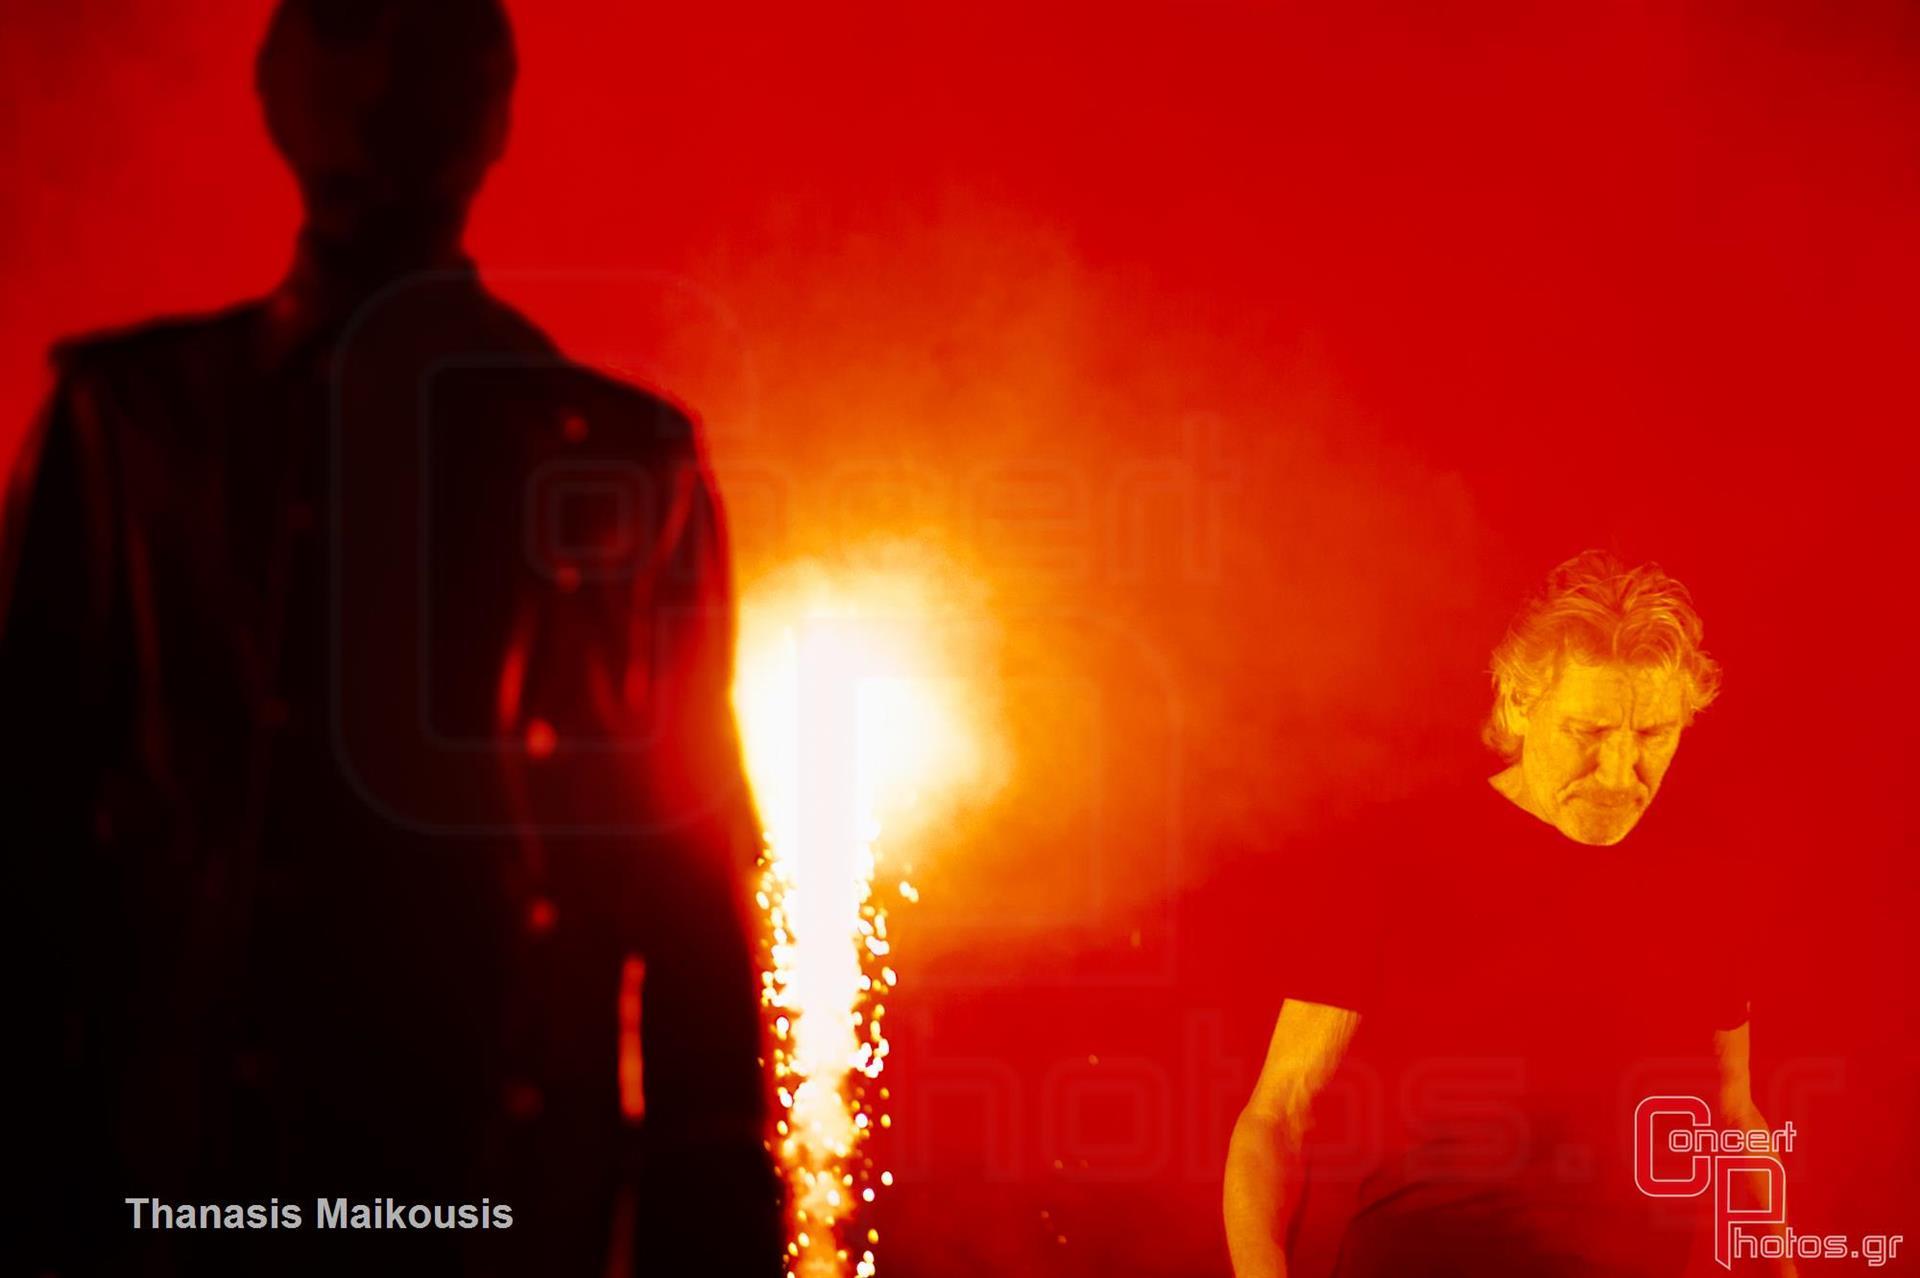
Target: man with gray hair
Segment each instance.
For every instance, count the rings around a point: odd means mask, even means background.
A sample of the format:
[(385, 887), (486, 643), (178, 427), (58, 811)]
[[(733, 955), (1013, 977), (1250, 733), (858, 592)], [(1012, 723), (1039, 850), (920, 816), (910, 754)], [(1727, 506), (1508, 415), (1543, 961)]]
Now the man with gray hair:
[(1363, 867), (1336, 910), (1294, 907), (1282, 945), (1284, 998), (1258, 1082), (1233, 1131), (1223, 1196), (1227, 1236), (1237, 1278), (1273, 1278), (1288, 1273), (1288, 1248), (1306, 1186), (1312, 1129), (1339, 1128), (1317, 1162), (1330, 1181), (1345, 1173), (1358, 1187), (1334, 1268), (1340, 1278), (1405, 1278), (1465, 1274), (1650, 1278), (1684, 1270), (1697, 1220), (1690, 1203), (1638, 1193), (1632, 1164), (1634, 1107), (1647, 1095), (1711, 1095), (1726, 1127), (1765, 1127), (1749, 1095), (1747, 1002), (1741, 980), (1687, 910), (1660, 910), (1662, 902), (1715, 902), (1719, 870), (1688, 804), (1647, 821), (1689, 725), (1719, 694), (1721, 676), (1686, 588), (1660, 569), (1592, 550), (1562, 564), (1520, 610), (1492, 655), (1494, 702), (1482, 736), (1503, 762), (1496, 774), (1342, 846), (1335, 860)]
[(1652, 563), (1628, 570), (1609, 555), (1590, 552), (1556, 568), (1543, 592), (1524, 607), (1493, 654), (1494, 702), (1482, 738), (1511, 765), (1491, 780), (1500, 793), (1579, 844), (1609, 846), (1626, 837), (1652, 802), (1674, 757), (1683, 729), (1718, 696), (1721, 669), (1701, 647), (1703, 628), (1684, 588)]

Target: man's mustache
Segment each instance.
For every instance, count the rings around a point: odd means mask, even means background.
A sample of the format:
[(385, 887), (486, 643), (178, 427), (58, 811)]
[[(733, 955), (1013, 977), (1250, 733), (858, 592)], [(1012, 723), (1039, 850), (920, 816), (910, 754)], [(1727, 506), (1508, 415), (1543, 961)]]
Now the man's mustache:
[(1643, 805), (1646, 800), (1645, 792), (1639, 789), (1625, 790), (1591, 787), (1570, 789), (1563, 796), (1563, 802), (1583, 802), (1597, 807), (1612, 808), (1629, 808)]

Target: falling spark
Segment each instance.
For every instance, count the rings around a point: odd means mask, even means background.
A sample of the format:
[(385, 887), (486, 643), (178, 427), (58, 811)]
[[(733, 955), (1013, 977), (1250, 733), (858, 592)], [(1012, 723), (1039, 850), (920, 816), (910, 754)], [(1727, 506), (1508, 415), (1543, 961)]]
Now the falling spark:
[[(943, 584), (896, 572), (830, 577), (816, 569), (747, 592), (742, 609), (741, 657), (735, 692), (747, 764), (767, 836), (756, 901), (765, 917), (769, 941), (761, 988), (773, 1041), (772, 1074), (779, 1105), (773, 1145), (790, 1187), (789, 1274), (804, 1278), (873, 1278), (878, 1232), (854, 1227), (851, 1216), (894, 1179), (861, 1152), (873, 1130), (892, 1126), (879, 1080), (891, 1048), (883, 1029), (887, 999), (898, 984), (885, 893), (875, 889), (883, 858), (900, 856), (903, 840), (928, 813), (928, 799), (977, 769), (977, 742), (950, 672), (939, 669), (949, 633), (931, 607)], [(901, 899), (918, 900), (917, 892), (900, 880)]]

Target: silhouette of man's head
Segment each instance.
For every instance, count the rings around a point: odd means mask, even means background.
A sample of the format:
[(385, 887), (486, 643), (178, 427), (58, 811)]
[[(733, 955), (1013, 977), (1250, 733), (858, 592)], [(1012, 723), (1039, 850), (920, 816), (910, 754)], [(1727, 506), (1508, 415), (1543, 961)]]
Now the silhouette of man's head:
[(306, 206), (308, 233), (326, 243), (398, 253), (437, 247), (458, 238), (470, 200), (504, 145), (515, 62), (510, 26), (499, 0), (280, 0), (258, 55), (256, 84), (272, 139), (295, 173)]

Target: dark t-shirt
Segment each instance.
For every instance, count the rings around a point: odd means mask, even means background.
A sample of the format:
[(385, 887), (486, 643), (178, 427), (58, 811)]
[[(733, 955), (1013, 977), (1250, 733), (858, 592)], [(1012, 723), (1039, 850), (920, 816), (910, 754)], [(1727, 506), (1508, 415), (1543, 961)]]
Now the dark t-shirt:
[(1304, 921), (1287, 947), (1281, 986), (1289, 997), (1353, 1008), (1363, 1017), (1348, 1059), (1320, 1098), (1310, 1153), (1316, 1181), (1354, 1184), (1357, 1198), (1336, 1268), (1341, 1278), (1469, 1273), (1651, 1275), (1681, 1272), (1699, 1204), (1642, 1197), (1632, 1179), (1632, 1115), (1640, 1098), (1663, 1094), (1714, 1095), (1713, 1033), (1746, 1020), (1726, 867), (1698, 812), (1664, 791), (1631, 834), (1611, 849), (1581, 846), (1511, 803), (1479, 778), (1441, 800), (1399, 805), (1318, 852)]

